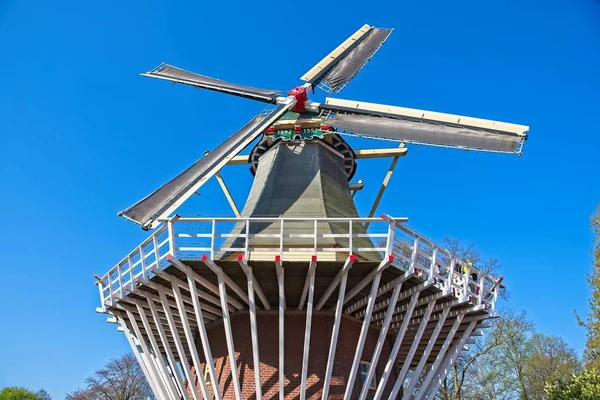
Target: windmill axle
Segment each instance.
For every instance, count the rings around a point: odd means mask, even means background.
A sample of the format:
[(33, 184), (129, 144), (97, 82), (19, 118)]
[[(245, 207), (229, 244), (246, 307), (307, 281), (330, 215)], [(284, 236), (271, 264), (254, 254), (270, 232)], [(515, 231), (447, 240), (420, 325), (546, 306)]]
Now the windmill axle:
[(295, 97), (296, 101), (295, 106), (291, 110), (294, 112), (302, 113), (307, 111), (305, 105), (308, 99), (307, 94), (306, 88), (302, 86), (298, 86), (288, 92), (288, 95)]

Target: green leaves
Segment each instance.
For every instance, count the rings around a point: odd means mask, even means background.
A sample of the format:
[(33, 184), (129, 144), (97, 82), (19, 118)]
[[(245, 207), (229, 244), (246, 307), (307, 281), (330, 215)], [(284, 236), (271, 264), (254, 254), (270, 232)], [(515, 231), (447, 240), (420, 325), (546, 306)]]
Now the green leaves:
[(547, 384), (545, 389), (546, 391), (548, 400), (571, 400), (575, 399), (582, 400), (595, 400), (600, 399), (600, 374), (595, 370), (586, 370), (578, 374), (573, 375), (569, 382), (562, 384)]
[(51, 400), (50, 395), (43, 389), (36, 393), (24, 388), (16, 387), (6, 387), (0, 391), (0, 400)]
[(585, 321), (581, 320), (577, 315), (579, 325), (585, 327), (587, 337), (586, 348), (584, 352), (584, 356), (586, 368), (591, 369), (600, 370), (600, 204), (591, 219), (591, 227), (594, 235), (592, 251), (593, 255), (593, 267), (592, 271), (587, 278), (588, 283), (592, 291), (592, 295), (589, 301), (590, 311)]

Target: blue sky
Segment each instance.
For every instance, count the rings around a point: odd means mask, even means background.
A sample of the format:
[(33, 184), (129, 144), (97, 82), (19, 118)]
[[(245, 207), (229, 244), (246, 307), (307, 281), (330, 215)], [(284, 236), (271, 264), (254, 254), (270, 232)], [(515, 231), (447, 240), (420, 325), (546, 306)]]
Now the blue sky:
[[(94, 311), (99, 299), (92, 275), (104, 273), (147, 235), (115, 214), (174, 176), (262, 110), (262, 104), (149, 79), (138, 76), (163, 61), (200, 73), (254, 86), (286, 90), (299, 83), (298, 77), (364, 23), (396, 30), (375, 58), (338, 97), (434, 110), (531, 125), (530, 134), (522, 157), (412, 146), (397, 168), (378, 211), (409, 218), (411, 227), (439, 241), (447, 235), (476, 243), (484, 255), (498, 257), (511, 294), (509, 307), (525, 310), (542, 333), (561, 335), (580, 352), (585, 344), (584, 332), (576, 326), (573, 309), (586, 313), (588, 290), (585, 277), (591, 267), (589, 217), (600, 199), (599, 170), (600, 129), (597, 120), (600, 101), (600, 1), (593, 0), (557, 1), (445, 1), (293, 2), (187, 3), (161, 2), (34, 2), (0, 1), (0, 149), (0, 204), (3, 214), (0, 226), (0, 387), (12, 384), (46, 389), (58, 400), (106, 362), (126, 351), (126, 339)], [(367, 188), (356, 197), (361, 214), (366, 215), (390, 160), (361, 161), (356, 177), (363, 177)], [(216, 183), (210, 182), (190, 207), (204, 216), (226, 215), (229, 211)], [(229, 167), (223, 173), (242, 205), (252, 178), (245, 167)], [(362, 140), (361, 147), (382, 145)]]

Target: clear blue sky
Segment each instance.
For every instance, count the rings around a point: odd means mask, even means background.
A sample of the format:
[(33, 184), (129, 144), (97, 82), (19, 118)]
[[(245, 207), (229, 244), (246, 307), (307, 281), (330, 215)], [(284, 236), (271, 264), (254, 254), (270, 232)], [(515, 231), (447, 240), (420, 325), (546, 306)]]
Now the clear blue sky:
[[(138, 75), (165, 61), (204, 74), (254, 86), (287, 90), (299, 82), (298, 77), (364, 23), (397, 29), (377, 55), (339, 97), (456, 113), (531, 125), (523, 157), (410, 146), (408, 156), (401, 159), (379, 212), (408, 217), (412, 227), (436, 239), (452, 236), (476, 243), (485, 255), (499, 258), (511, 295), (509, 306), (526, 311), (542, 333), (561, 335), (580, 352), (584, 346), (584, 332), (575, 325), (574, 308), (585, 314), (588, 292), (585, 277), (591, 267), (589, 217), (600, 198), (599, 172), (600, 48), (600, 1), (442, 1), (294, 2), (188, 3), (156, 2), (0, 1), (0, 169), (2, 221), (0, 225), (0, 387), (11, 384), (46, 389), (58, 400), (106, 362), (126, 351), (126, 338), (94, 311), (99, 299), (92, 274), (105, 272), (147, 235), (136, 226), (115, 216), (117, 212), (155, 189), (218, 144), (263, 108), (255, 102), (143, 78)], [(356, 176), (365, 178), (366, 189), (356, 197), (360, 211), (366, 214), (390, 160), (361, 162)], [(205, 216), (227, 214), (227, 207), (215, 183), (208, 184), (192, 207)], [(234, 188), (235, 199), (242, 204), (251, 181), (245, 167), (229, 167), (223, 174)], [(364, 148), (378, 144), (362, 141)]]

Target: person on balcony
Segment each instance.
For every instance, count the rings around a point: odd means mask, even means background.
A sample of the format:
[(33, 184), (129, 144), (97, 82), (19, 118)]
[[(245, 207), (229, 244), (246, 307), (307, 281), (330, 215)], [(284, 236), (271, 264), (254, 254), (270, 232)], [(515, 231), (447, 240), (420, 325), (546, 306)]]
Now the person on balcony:
[(472, 261), (468, 260), (467, 259), (466, 266), (463, 266), (463, 274), (465, 274), (469, 271), (471, 271), (470, 276), (469, 286), (469, 290), (474, 294), (476, 291), (476, 287), (478, 279), (478, 276), (475, 269), (474, 269)]

